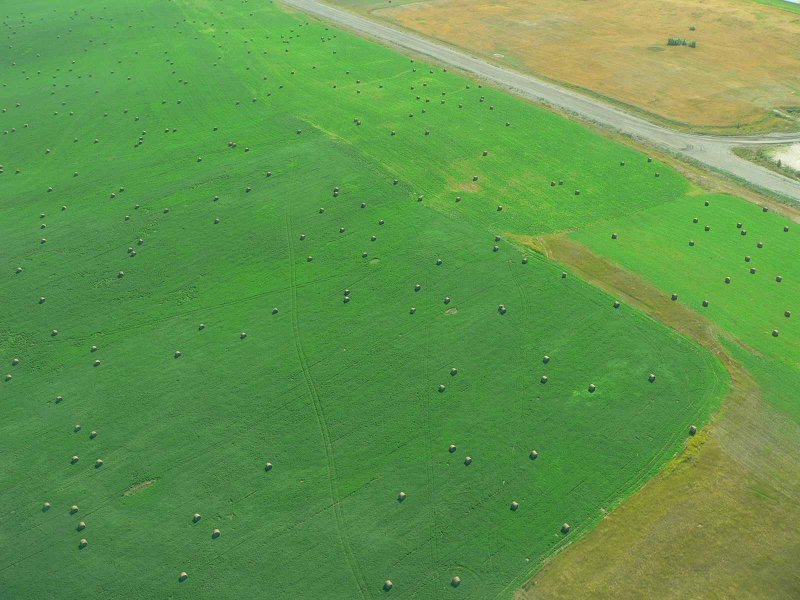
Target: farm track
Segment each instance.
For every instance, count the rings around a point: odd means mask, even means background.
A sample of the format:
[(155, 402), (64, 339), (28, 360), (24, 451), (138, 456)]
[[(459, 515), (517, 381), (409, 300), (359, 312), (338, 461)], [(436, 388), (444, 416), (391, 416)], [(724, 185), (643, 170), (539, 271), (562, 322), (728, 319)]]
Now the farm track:
[(346, 533), (346, 524), (339, 494), (334, 453), (329, 430), (317, 388), (309, 370), (307, 358), (300, 339), (298, 312), (297, 290), (295, 269), (294, 250), (291, 238), (291, 203), (287, 203), (286, 230), (289, 259), (290, 264), (293, 338), (302, 370), (311, 398), (323, 443), (327, 460), (329, 487), (335, 515), (338, 536), (345, 552), (346, 559), (358, 586), (360, 597), (366, 597), (367, 588), (364, 577), (353, 551)]
[(632, 115), (620, 109), (549, 82), (495, 65), (443, 44), (322, 3), (317, 0), (281, 0), (284, 4), (382, 42), (421, 54), (443, 63), (488, 80), (523, 98), (548, 105), (610, 130), (621, 133), (641, 142), (697, 162), (715, 171), (720, 171), (770, 192), (800, 202), (800, 181), (795, 181), (734, 155), (732, 150), (737, 147), (800, 142), (800, 133), (754, 135), (750, 136), (716, 136), (685, 133), (669, 129)]

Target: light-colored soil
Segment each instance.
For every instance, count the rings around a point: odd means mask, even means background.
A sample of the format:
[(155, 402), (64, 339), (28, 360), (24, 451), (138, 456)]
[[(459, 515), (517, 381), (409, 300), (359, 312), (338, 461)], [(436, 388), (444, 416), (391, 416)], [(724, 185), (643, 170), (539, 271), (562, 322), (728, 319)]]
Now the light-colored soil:
[[(800, 426), (768, 406), (751, 374), (730, 354), (737, 341), (725, 335), (711, 322), (679, 303), (670, 302), (663, 292), (564, 235), (520, 241), (571, 267), (583, 278), (617, 295), (624, 303), (632, 304), (707, 347), (721, 359), (732, 376), (732, 389), (717, 420), (700, 432), (666, 470), (605, 519), (601, 525), (546, 566), (533, 580), (517, 593), (517, 600), (585, 598), (640, 598), (646, 588), (649, 598), (788, 598), (800, 595), (800, 581), (794, 565), (800, 544), (800, 530), (787, 524), (800, 520), (800, 476), (795, 458), (800, 452)], [(770, 560), (754, 566), (752, 558), (770, 556)]]
[(793, 145), (780, 149), (773, 154), (773, 157), (776, 161), (781, 160), (782, 165), (790, 167), (796, 170), (800, 171), (800, 144), (793, 144)]
[[(796, 14), (746, 1), (728, 0), (671, 0), (602, 2), (598, 0), (565, 3), (559, 0), (506, 0), (500, 3), (483, 0), (435, 0), (383, 7), (361, 2), (360, 8), (372, 8), (373, 15), (507, 64), (564, 83), (577, 86), (676, 123), (714, 130), (741, 126), (743, 130), (798, 128), (797, 120), (789, 114), (778, 116), (772, 110), (800, 105), (800, 54), (795, 50), (800, 33), (800, 20)], [(666, 46), (669, 37), (697, 40), (697, 48)], [(339, 0), (352, 8), (352, 1)]]

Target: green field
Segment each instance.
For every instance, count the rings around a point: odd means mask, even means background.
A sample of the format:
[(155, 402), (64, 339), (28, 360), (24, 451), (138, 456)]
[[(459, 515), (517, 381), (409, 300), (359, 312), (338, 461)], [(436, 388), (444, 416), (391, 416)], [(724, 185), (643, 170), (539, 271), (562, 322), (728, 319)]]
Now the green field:
[(14, 598), (377, 597), (391, 578), (393, 597), (509, 597), (556, 549), (580, 537), (683, 447), (691, 423), (702, 427), (728, 388), (727, 373), (710, 353), (573, 276), (561, 277), (562, 267), (508, 240), (700, 201), (686, 180), (665, 165), (519, 100), (264, 2), (127, 2), (10, 0), (3, 10), (4, 59), (0, 82), (0, 257), (0, 358), (3, 362), (0, 474), (0, 596)]
[[(596, 224), (573, 235), (575, 239), (653, 282), (667, 293), (678, 293), (678, 299), (714, 321), (729, 335), (728, 343), (742, 353), (742, 360), (756, 375), (769, 400), (800, 424), (800, 403), (790, 390), (800, 386), (800, 266), (796, 258), (800, 249), (799, 227), (787, 218), (732, 196), (720, 195), (715, 197), (686, 198), (623, 218)], [(616, 240), (611, 239), (611, 231), (619, 234)], [(775, 388), (779, 393), (768, 393)]]

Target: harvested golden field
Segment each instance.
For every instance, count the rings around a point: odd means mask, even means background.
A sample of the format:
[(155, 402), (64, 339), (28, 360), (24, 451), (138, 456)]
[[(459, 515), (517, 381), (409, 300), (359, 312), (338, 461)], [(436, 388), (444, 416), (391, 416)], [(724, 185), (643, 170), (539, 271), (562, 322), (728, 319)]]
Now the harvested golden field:
[[(678, 126), (716, 132), (798, 128), (797, 113), (790, 110), (800, 105), (800, 15), (747, 1), (727, 0), (656, 0), (644, 3), (633, 0), (564, 2), (556, 0), (489, 2), (485, 0), (436, 0), (394, 5), (338, 0), (342, 4), (370, 11), (373, 15), (519, 69), (586, 90)], [(668, 38), (683, 38), (696, 41), (697, 47), (667, 46)]]

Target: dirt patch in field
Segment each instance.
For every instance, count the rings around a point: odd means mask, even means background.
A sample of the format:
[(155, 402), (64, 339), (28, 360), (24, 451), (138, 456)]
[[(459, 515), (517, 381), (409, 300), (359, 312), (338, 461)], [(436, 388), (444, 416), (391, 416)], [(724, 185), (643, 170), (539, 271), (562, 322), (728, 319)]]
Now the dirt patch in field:
[(794, 562), (800, 543), (800, 530), (787, 524), (800, 520), (800, 470), (794, 457), (800, 455), (800, 426), (768, 406), (751, 374), (725, 349), (718, 326), (678, 302), (672, 302), (664, 292), (564, 235), (518, 240), (568, 266), (584, 279), (608, 291), (695, 340), (719, 357), (731, 375), (732, 387), (718, 415), (690, 441), (685, 452), (674, 459), (663, 472), (604, 519), (598, 527), (547, 564), (537, 576), (517, 592), (517, 600), (584, 598), (641, 598), (644, 589), (648, 598), (685, 598), (764, 597), (767, 589), (791, 597), (800, 596), (800, 582)]
[(156, 481), (156, 479), (152, 479), (143, 481), (133, 485), (124, 492), (123, 491), (123, 496), (130, 496), (136, 494), (136, 493), (153, 485)]
[[(478, 0), (432, 0), (373, 10), (373, 15), (529, 72), (585, 89), (675, 123), (705, 128), (785, 129), (799, 127), (792, 114), (775, 115), (772, 110), (800, 106), (800, 54), (796, 50), (800, 29), (799, 15), (743, 0), (657, 0), (642, 3), (636, 0), (564, 2), (560, 0), (507, 0), (501, 3)], [(669, 37), (696, 41), (697, 48), (667, 45)]]

